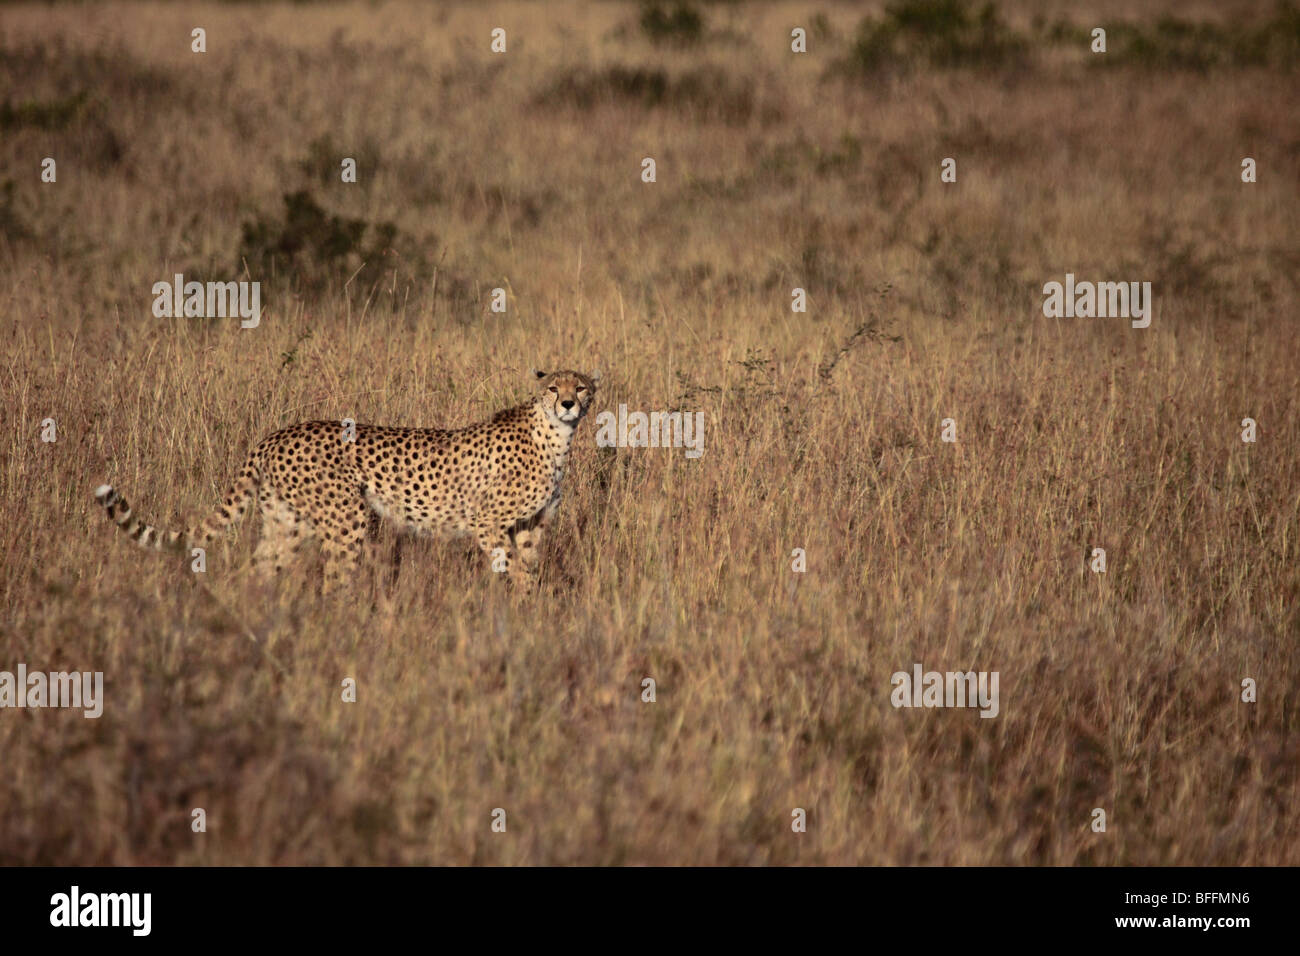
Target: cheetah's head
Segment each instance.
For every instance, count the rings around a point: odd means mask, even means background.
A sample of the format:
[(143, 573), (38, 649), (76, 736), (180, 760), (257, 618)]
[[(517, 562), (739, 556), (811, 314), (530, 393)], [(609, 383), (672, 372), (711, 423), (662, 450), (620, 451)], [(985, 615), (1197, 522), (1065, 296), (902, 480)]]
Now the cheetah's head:
[(541, 393), (539, 399), (547, 415), (555, 421), (575, 426), (588, 410), (595, 394), (599, 373), (588, 375), (569, 370), (548, 373), (538, 370), (533, 371), (540, 383)]

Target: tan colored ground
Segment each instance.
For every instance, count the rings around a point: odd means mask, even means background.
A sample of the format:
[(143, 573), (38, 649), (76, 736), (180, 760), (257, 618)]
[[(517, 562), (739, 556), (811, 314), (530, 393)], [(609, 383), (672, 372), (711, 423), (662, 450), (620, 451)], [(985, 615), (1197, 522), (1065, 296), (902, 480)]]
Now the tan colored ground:
[[(1130, 5), (1010, 5), (994, 35), (1030, 38), (1004, 60), (945, 69), (902, 51), (875, 70), (850, 65), (858, 21), (881, 8), (793, 3), (709, 7), (698, 44), (652, 45), (632, 4), (38, 5), (0, 9), (0, 324), (7, 342), (0, 370), (0, 668), (103, 670), (107, 697), (102, 719), (61, 711), (0, 711), (0, 863), (619, 863), (1300, 864), (1300, 571), (1297, 72), (1266, 58), (1191, 68), (1179, 58), (1288, 28), (1268, 5), (1167, 5), (1221, 30), (1157, 63), (1101, 63), (1076, 38), (1045, 39), (1059, 18), (1085, 32)], [(371, 567), (346, 599), (322, 600), (310, 562), (275, 588), (259, 584), (248, 565), (256, 521), (210, 554), (206, 576), (129, 546), (93, 507), (91, 489), (110, 480), (143, 512), (171, 527), (212, 507), (252, 442), (279, 426), (314, 416), (425, 426), (465, 424), (525, 395), (530, 366), (602, 370), (597, 408), (704, 411), (706, 450), (597, 449), (585, 424), (537, 599), (516, 603), (465, 541), (408, 544), (395, 582)], [(323, 213), (368, 223), (357, 249), (248, 261), (263, 279), (263, 323), (153, 317), (151, 286), (162, 279), (240, 279), (251, 251), (347, 229), (326, 219), (283, 231), (284, 196), (301, 189)], [(1148, 330), (1118, 319), (1045, 319), (1041, 287), (1069, 271), (1083, 279), (1152, 281), (1157, 307)], [(891, 673), (925, 668), (1000, 672), (1001, 714), (891, 708)], [(790, 28), (808, 26), (809, 54), (789, 53)], [(339, 157), (359, 158), (359, 183), (339, 182)], [(491, 288), (509, 289), (508, 314), (487, 311)], [(57, 158), (58, 183), (38, 182), (42, 157)], [(958, 183), (939, 183), (941, 158), (957, 159)], [(487, 51), (494, 26), (507, 29), (508, 53)], [(207, 29), (207, 54), (189, 52), (193, 27)], [(1107, 550), (1104, 577), (1085, 564), (1094, 547)], [(790, 312), (794, 286), (808, 290), (808, 313)], [(1259, 443), (1240, 441), (1242, 418), (1258, 421)], [(207, 810), (208, 833), (190, 832), (192, 808)], [(808, 810), (808, 833), (790, 832), (794, 807)], [(1258, 160), (1258, 183), (1239, 180), (1245, 156)], [(1258, 681), (1258, 703), (1238, 700), (1245, 677)], [(957, 421), (957, 444), (939, 442), (942, 419)], [(340, 701), (343, 678), (358, 681), (358, 703)], [(656, 158), (657, 183), (639, 180), (645, 156)]]

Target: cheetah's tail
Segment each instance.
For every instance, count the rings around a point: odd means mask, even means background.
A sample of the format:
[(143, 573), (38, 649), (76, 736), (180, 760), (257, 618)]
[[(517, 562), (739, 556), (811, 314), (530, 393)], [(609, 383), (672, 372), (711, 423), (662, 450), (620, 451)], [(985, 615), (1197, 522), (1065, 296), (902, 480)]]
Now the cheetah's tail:
[(158, 551), (185, 551), (195, 545), (207, 543), (243, 517), (256, 494), (260, 483), (260, 474), (255, 462), (250, 458), (218, 508), (196, 527), (186, 531), (164, 531), (134, 515), (129, 503), (110, 485), (101, 485), (94, 493), (96, 501), (104, 508), (109, 518), (142, 547)]

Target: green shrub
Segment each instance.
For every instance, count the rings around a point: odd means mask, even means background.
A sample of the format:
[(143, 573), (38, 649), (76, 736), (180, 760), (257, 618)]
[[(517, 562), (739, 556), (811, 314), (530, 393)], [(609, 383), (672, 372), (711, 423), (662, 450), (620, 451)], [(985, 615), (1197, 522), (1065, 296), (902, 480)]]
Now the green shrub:
[(994, 3), (985, 3), (978, 13), (973, 13), (966, 0), (897, 0), (886, 6), (883, 19), (865, 18), (860, 25), (846, 64), (852, 72), (871, 73), (883, 69), (919, 65), (943, 69), (958, 68), (997, 67), (1018, 60), (1027, 47), (1025, 38), (1011, 30), (999, 16)]
[(641, 31), (654, 43), (687, 46), (697, 44), (703, 38), (705, 22), (703, 14), (692, 4), (681, 0), (670, 7), (666, 4), (653, 0), (643, 5), (640, 20)]
[(282, 219), (264, 216), (243, 224), (239, 260), (241, 266), (246, 264), (252, 278), (261, 281), (277, 280), (287, 282), (304, 292), (320, 292), (332, 283), (342, 286), (351, 279), (358, 289), (368, 289), (391, 269), (403, 264), (413, 277), (422, 277), (427, 271), (427, 261), (409, 244), (401, 241), (397, 227), (390, 222), (372, 224), (362, 219), (328, 214), (305, 189), (283, 195), (284, 214)]

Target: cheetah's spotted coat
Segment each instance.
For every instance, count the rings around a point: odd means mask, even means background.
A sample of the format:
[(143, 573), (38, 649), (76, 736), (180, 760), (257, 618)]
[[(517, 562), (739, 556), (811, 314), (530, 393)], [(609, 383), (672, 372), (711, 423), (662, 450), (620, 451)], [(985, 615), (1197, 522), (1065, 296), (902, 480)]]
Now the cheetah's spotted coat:
[(263, 571), (277, 570), (312, 537), (319, 538), (324, 556), (327, 591), (357, 565), (364, 540), (382, 517), (408, 529), (438, 533), (470, 533), (498, 567), (529, 588), (537, 569), (541, 530), (557, 510), (573, 433), (592, 402), (598, 376), (562, 371), (536, 374), (541, 381), (539, 395), (527, 403), (498, 412), (491, 419), (456, 430), (355, 425), (355, 440), (346, 440), (342, 422), (314, 421), (289, 426), (265, 438), (250, 454), (220, 508), (189, 532), (164, 532), (134, 516), (128, 503), (108, 484), (94, 494), (111, 519), (144, 548), (185, 551), (211, 540), (244, 515), (256, 498), (264, 524), (254, 560)]

